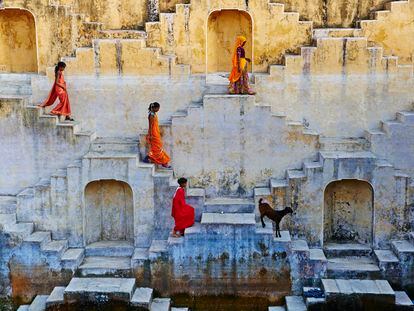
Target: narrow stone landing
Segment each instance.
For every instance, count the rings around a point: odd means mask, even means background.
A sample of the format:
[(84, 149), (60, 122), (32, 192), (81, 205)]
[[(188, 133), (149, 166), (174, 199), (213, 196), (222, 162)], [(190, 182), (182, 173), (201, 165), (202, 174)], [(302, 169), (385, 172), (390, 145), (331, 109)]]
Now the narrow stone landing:
[(107, 275), (114, 276), (121, 276), (126, 277), (131, 275), (131, 257), (118, 257), (96, 256), (92, 256), (90, 257), (86, 257), (83, 262), (79, 267), (79, 271), (82, 276), (103, 276)]
[(135, 278), (73, 278), (65, 289), (64, 294), (65, 301), (69, 302), (74, 301), (86, 301), (99, 302), (108, 300), (117, 300), (129, 302), (133, 296), (135, 288)]
[(327, 258), (327, 277), (334, 278), (357, 279), (359, 278), (364, 279), (382, 279), (381, 271), (377, 261), (373, 256), (373, 252), (370, 246), (364, 244), (348, 242), (350, 243), (326, 243), (324, 247), (324, 252)]
[(234, 198), (217, 198), (213, 199), (210, 199), (205, 202), (204, 207), (204, 212), (207, 213), (253, 213), (255, 208), (255, 204), (253, 200), (248, 199)]

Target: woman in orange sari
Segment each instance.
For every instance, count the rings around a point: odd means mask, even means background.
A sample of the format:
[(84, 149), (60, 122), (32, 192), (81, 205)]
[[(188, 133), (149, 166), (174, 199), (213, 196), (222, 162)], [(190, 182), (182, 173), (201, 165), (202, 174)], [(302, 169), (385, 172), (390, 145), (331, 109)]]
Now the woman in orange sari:
[(75, 121), (71, 117), (71, 109), (65, 81), (64, 79), (63, 72), (67, 65), (63, 62), (59, 62), (55, 68), (55, 81), (47, 99), (41, 104), (37, 106), (41, 108), (53, 105), (58, 97), (60, 102), (50, 113), (59, 117), (61, 116), (65, 116), (65, 121)]
[(247, 63), (252, 61), (250, 59), (245, 57), (245, 51), (244, 46), (247, 40), (244, 36), (237, 36), (235, 46), (232, 59), (232, 70), (229, 77), (230, 84), (229, 85), (229, 94), (245, 94), (254, 95), (255, 93), (250, 89), (249, 82), (249, 78), (248, 74)]
[(150, 162), (161, 165), (166, 168), (172, 168), (169, 164), (170, 158), (163, 148), (163, 143), (161, 137), (157, 113), (160, 109), (160, 105), (158, 102), (150, 103), (148, 116), (149, 126), (148, 134), (146, 138), (150, 148), (148, 155), (144, 161), (146, 162)]

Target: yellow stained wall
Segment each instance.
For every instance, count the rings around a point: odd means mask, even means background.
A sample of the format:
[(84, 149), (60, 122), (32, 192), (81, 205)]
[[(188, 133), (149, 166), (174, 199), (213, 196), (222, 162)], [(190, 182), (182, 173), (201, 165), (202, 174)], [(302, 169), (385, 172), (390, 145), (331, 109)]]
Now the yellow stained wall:
[(302, 20), (314, 21), (314, 27), (354, 27), (356, 21), (362, 19), (368, 19), (371, 12), (378, 10), (383, 8), (384, 3), (389, 2), (389, 0), (310, 0), (275, 0), (274, 2), (283, 3), (286, 7), (286, 11), (295, 12), (299, 12)]
[(393, 55), (399, 57), (399, 63), (410, 64), (414, 62), (414, 1), (410, 0), (409, 2), (403, 1), (392, 3), (391, 12), (379, 16), (377, 20), (373, 21), (365, 21), (361, 22), (361, 27), (363, 35), (367, 37), (369, 41), (372, 45), (379, 45), (383, 47), (385, 55)]
[(25, 10), (15, 9), (2, 9), (0, 12), (0, 71), (13, 72), (37, 72), (37, 52), (36, 39), (35, 20), (31, 13)]
[(103, 23), (103, 28), (108, 29), (135, 29), (142, 28), (146, 20), (146, 0), (91, 0), (87, 1), (81, 0), (73, 0), (76, 1), (75, 6), (78, 11), (89, 16), (92, 21), (97, 21)]
[(245, 12), (234, 10), (223, 10), (214, 12), (210, 15), (208, 23), (208, 39), (207, 47), (208, 53), (207, 60), (208, 72), (230, 72), (232, 65), (231, 60), (235, 45), (235, 36), (242, 35), (248, 39), (245, 45), (246, 57), (252, 58), (252, 22), (250, 16)]

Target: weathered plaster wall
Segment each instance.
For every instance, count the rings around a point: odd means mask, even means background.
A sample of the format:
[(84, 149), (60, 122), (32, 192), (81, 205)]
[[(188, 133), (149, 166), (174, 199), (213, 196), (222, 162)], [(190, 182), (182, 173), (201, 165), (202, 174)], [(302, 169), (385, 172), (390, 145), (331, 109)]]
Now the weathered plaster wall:
[(383, 46), (385, 54), (390, 55), (399, 56), (399, 63), (412, 64), (414, 61), (414, 41), (410, 38), (414, 38), (414, 1), (404, 1), (402, 2), (393, 2), (390, 8), (390, 12), (386, 12), (383, 14), (377, 15), (377, 20), (371, 21), (365, 21), (361, 22), (362, 34), (367, 37), (371, 44)]
[(372, 243), (373, 217), (373, 195), (371, 186), (367, 182), (354, 180), (342, 180), (333, 182), (326, 187), (324, 195), (324, 241), (356, 241), (368, 244)]
[(69, 127), (56, 127), (56, 119), (48, 118), (39, 118), (38, 112), (33, 109), (25, 109), (27, 103), (20, 100), (6, 99), (0, 99), (0, 144), (2, 147), (0, 169), (1, 174), (0, 183), (0, 194), (16, 194), (24, 188), (33, 185), (38, 182), (40, 178), (50, 178), (50, 175), (63, 166), (68, 164), (85, 153), (89, 147), (89, 137), (77, 137)]
[(106, 240), (112, 241), (115, 240), (125, 240), (134, 241), (133, 220), (134, 216), (133, 209), (133, 197), (131, 188), (126, 183), (113, 180), (103, 180), (92, 182), (86, 186), (85, 193), (85, 243), (88, 244), (99, 241)]
[[(159, 22), (145, 23), (148, 39), (137, 42), (102, 42), (90, 55), (98, 54), (105, 44), (109, 45), (103, 58), (97, 61), (102, 64), (101, 74), (144, 74), (169, 73), (169, 69), (176, 60), (160, 56), (160, 52), (152, 48), (161, 48), (161, 52), (167, 55), (175, 55), (177, 63), (191, 66), (192, 73), (202, 73), (206, 71), (206, 50), (213, 51), (217, 44), (213, 42), (217, 36), (225, 36), (217, 42), (227, 42), (217, 49), (220, 54), (212, 55), (213, 62), (219, 59), (230, 64), (229, 52), (226, 47), (232, 41), (230, 33), (223, 34), (220, 30), (214, 36), (208, 35), (208, 19), (212, 12), (225, 9), (240, 10), (251, 15), (253, 27), (252, 40), (254, 71), (265, 72), (270, 64), (283, 64), (285, 54), (299, 53), (302, 46), (310, 46), (312, 42), (312, 22), (299, 21), (299, 13), (285, 12), (282, 4), (270, 3), (266, 0), (252, 2), (224, 0), (209, 2), (195, 0), (191, 5), (179, 4), (176, 9), (176, 13), (161, 13)], [(145, 9), (143, 2), (115, 1), (90, 3), (80, 2), (72, 7), (50, 6), (42, 2), (20, 2), (5, 1), (5, 7), (25, 7), (34, 14), (37, 26), (39, 63), (39, 69), (42, 73), (62, 56), (70, 56), (77, 47), (92, 46), (92, 39), (101, 39), (100, 28), (122, 28), (137, 29), (143, 25)], [(411, 63), (413, 50), (412, 40), (400, 40), (401, 37), (411, 38), (414, 34), (414, 29), (411, 22), (413, 14), (412, 2), (403, 2), (391, 5), (391, 11), (375, 15), (378, 20), (361, 22), (362, 34), (367, 37), (371, 45), (379, 45), (384, 47), (386, 55), (399, 55), (401, 63)], [(324, 19), (330, 18), (334, 20), (333, 24), (347, 23), (369, 7), (380, 5), (379, 3), (357, 3), (328, 1), (327, 7), (328, 12)], [(322, 64), (314, 64), (320, 71), (327, 70), (335, 61), (338, 48), (331, 45), (327, 56), (321, 53), (318, 58), (328, 59), (331, 55), (331, 62)], [(235, 31), (239, 28), (226, 22), (237, 20), (238, 13), (230, 19), (224, 19), (225, 29)], [(80, 73), (91, 74), (93, 66), (79, 66)], [(361, 50), (362, 54), (355, 53), (349, 56), (357, 60), (369, 52)], [(120, 62), (125, 70), (111, 70)], [(314, 5), (309, 4), (308, 12), (314, 12)], [(351, 44), (360, 44), (359, 40), (349, 40)], [(118, 45), (126, 47), (121, 54)], [(86, 17), (73, 12), (86, 12)], [(136, 57), (122, 57), (128, 55), (134, 54)], [(360, 62), (363, 69), (367, 66)], [(121, 62), (116, 59), (122, 56)], [(101, 23), (89, 23), (97, 21)]]
[[(39, 72), (45, 72), (47, 66), (53, 66), (61, 57), (71, 55), (74, 48), (74, 43), (77, 37), (77, 27), (74, 26), (79, 22), (80, 16), (72, 15), (63, 7), (48, 6), (49, 1), (10, 1), (6, 0), (3, 7), (20, 8), (24, 8), (31, 12), (35, 19), (37, 35), (38, 65)], [(26, 38), (25, 42), (30, 42), (31, 38)]]
[[(251, 2), (247, 7), (245, 1), (228, 1), (224, 2), (214, 1), (207, 3), (203, 1), (193, 1), (190, 6), (186, 5), (179, 5), (175, 15), (161, 14), (159, 23), (147, 23), (146, 28), (148, 35), (148, 45), (162, 48), (163, 52), (169, 54), (176, 53), (178, 63), (191, 64), (192, 73), (206, 72), (207, 26), (208, 17), (212, 11), (223, 9), (231, 9), (244, 10), (251, 14), (253, 21), (253, 37), (254, 65), (255, 71), (267, 71), (268, 64), (281, 62), (284, 53), (297, 51), (300, 46), (310, 44), (311, 23), (305, 22), (299, 22), (299, 14), (284, 14), (282, 5), (269, 4), (267, 0)], [(226, 55), (223, 50), (222, 58)]]
[(332, 74), (310, 75), (303, 73), (296, 75), (290, 75), (282, 71), (270, 76), (259, 77), (264, 80), (259, 82), (256, 78), (257, 101), (271, 104), (273, 113), (287, 116), (290, 120), (306, 120), (310, 128), (325, 136), (336, 137), (363, 137), (365, 129), (375, 129), (379, 127), (379, 121), (393, 119), (397, 111), (410, 110), (412, 106), (412, 93), (414, 82), (412, 71), (405, 74), (385, 74), (380, 73), (372, 74)]
[(36, 33), (34, 17), (28, 11), (17, 9), (9, 9), (5, 10), (0, 10), (0, 71), (9, 72), (37, 72), (37, 54)]
[(205, 187), (208, 196), (227, 195), (233, 195), (250, 196), (254, 187), (258, 184), (266, 184), (271, 176), (283, 177), (287, 167), (300, 167), (304, 159), (314, 157), (317, 146), (317, 136), (302, 134), (302, 127), (297, 128), (288, 126), (285, 119), (271, 115), (270, 107), (256, 106), (254, 97), (248, 96), (241, 97), (211, 95), (204, 97), (203, 107), (190, 108), (187, 117), (173, 118), (172, 123), (173, 142), (172, 140), (173, 160), (176, 174), (191, 177), (191, 185)]
[(96, 0), (87, 1), (79, 0), (73, 0), (76, 11), (87, 15), (91, 21), (95, 21), (103, 23), (103, 29), (138, 29), (143, 27), (146, 20), (146, 1), (142, 0), (138, 1), (132, 0), (104, 0), (106, 1)]
[(338, 156), (333, 154), (322, 156), (323, 169), (308, 170), (307, 176), (301, 179), (290, 179), (288, 187), (289, 191), (288, 195), (296, 212), (289, 221), (289, 231), (293, 236), (305, 238), (310, 244), (321, 245), (324, 241), (324, 226), (323, 222), (324, 216), (324, 198), (322, 194), (326, 185), (336, 180), (349, 179), (365, 180), (371, 184), (373, 188), (374, 198), (373, 245), (379, 247), (388, 247), (390, 240), (404, 235), (410, 228), (410, 222), (409, 217), (410, 207), (406, 205), (406, 190), (409, 184), (406, 177), (395, 175), (395, 169), (387, 165), (383, 165), (372, 156), (359, 158), (343, 154)]
[(308, 0), (304, 1), (296, 0), (281, 0), (279, 1), (271, 1), (285, 4), (286, 11), (295, 12), (299, 12), (302, 20), (306, 20), (313, 21), (315, 27), (354, 27), (357, 20), (369, 18), (370, 12), (384, 8), (383, 7), (384, 3), (389, 2), (388, 0), (330, 0), (326, 1), (320, 0)]

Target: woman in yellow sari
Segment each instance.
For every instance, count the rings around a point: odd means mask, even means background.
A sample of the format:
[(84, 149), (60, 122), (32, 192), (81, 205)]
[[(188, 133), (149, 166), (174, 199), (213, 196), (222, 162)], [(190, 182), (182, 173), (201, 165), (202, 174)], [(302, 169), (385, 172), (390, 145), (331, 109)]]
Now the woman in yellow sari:
[(245, 51), (244, 46), (247, 40), (244, 36), (237, 36), (235, 46), (232, 59), (232, 70), (229, 77), (229, 90), (230, 94), (245, 94), (254, 95), (255, 93), (250, 89), (249, 82), (249, 78), (248, 74), (247, 63), (252, 61), (250, 59), (245, 57)]

